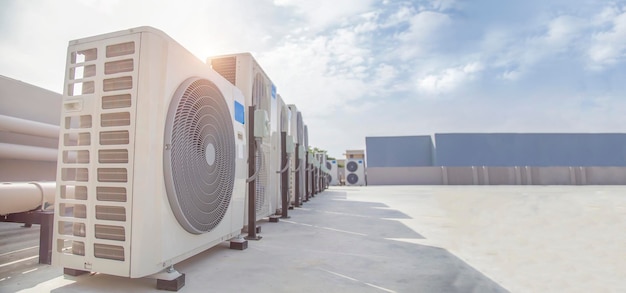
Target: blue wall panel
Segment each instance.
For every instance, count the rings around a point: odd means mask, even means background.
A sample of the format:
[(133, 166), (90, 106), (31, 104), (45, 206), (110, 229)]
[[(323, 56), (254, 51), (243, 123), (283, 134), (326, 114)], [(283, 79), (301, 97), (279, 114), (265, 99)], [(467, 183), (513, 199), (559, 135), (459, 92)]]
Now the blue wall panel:
[(626, 134), (562, 134), (548, 133), (542, 134), (524, 133), (520, 134), (506, 133), (480, 134), (476, 133), (456, 134), (435, 134), (436, 149), (435, 164), (441, 166), (626, 166)]
[(430, 136), (397, 136), (395, 137), (366, 137), (366, 141), (367, 167), (400, 167), (423, 166), (433, 166), (433, 143)]

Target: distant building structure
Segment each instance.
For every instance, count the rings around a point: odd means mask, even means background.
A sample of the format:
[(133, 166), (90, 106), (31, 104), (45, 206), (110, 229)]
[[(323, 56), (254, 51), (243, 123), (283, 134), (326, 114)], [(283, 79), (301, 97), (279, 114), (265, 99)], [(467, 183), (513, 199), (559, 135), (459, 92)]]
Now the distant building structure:
[(435, 165), (442, 166), (498, 166), (502, 167), (515, 166), (538, 166), (542, 167), (563, 166), (595, 166), (626, 166), (626, 134), (612, 133), (452, 133), (448, 134), (435, 134), (436, 148), (437, 146)]
[(366, 137), (367, 162), (368, 166), (368, 185), (440, 185), (580, 185), (607, 184), (622, 185), (626, 184), (626, 134), (618, 133), (594, 134), (580, 133), (452, 133), (450, 134), (435, 134), (433, 142), (430, 136), (420, 136)]

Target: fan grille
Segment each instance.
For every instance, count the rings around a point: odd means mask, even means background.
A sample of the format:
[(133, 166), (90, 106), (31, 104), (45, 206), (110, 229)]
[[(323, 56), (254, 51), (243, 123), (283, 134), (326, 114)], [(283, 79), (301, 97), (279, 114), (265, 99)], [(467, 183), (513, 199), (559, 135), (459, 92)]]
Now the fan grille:
[(228, 106), (219, 89), (211, 82), (204, 79), (192, 78), (182, 83), (172, 98), (166, 123), (164, 170), (168, 200), (177, 219), (183, 228), (191, 233), (198, 234), (210, 231), (221, 222), (229, 206), (233, 189), (235, 169), (235, 143), (232, 120)]
[(349, 172), (355, 172), (358, 168), (358, 164), (356, 163), (357, 162), (351, 161), (347, 163), (346, 168)]
[(352, 184), (356, 184), (359, 180), (359, 179), (358, 175), (357, 175), (353, 173), (352, 173), (348, 175), (347, 178), (346, 177), (348, 183)]
[(328, 170), (332, 170), (332, 166), (330, 162), (326, 162), (326, 166)]

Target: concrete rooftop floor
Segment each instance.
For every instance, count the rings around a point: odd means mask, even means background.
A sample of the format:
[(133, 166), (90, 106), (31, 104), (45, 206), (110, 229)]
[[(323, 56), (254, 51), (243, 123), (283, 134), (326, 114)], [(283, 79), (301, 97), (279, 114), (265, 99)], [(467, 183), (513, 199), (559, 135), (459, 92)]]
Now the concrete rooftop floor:
[[(177, 270), (186, 274), (186, 285), (178, 292), (508, 292), (626, 292), (626, 187), (620, 186), (370, 186), (366, 187), (332, 187), (290, 213), (291, 218), (277, 223), (261, 222), (263, 240), (250, 242), (247, 251), (230, 250), (226, 242), (176, 265)], [(75, 277), (63, 276), (61, 268), (37, 264), (38, 227), (23, 228), (18, 224), (0, 223), (0, 292), (164, 292), (155, 290), (156, 281), (151, 279), (132, 279), (96, 274)]]

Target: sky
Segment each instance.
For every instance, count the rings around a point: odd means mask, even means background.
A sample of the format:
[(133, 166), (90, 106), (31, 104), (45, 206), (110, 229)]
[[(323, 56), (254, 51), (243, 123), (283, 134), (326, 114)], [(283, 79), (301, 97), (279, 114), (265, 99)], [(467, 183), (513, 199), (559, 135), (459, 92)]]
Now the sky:
[(0, 74), (56, 92), (62, 93), (67, 46), (70, 40), (141, 26), (152, 26), (163, 31), (203, 61), (209, 56), (243, 52), (251, 52), (275, 84), (286, 103), (297, 105), (308, 127), (310, 145), (328, 151), (329, 156), (341, 158), (347, 149), (365, 149), (365, 136), (431, 135), (435, 133), (552, 132), (581, 132), (585, 133), (626, 132), (626, 1), (580, 0), (536, 0), (514, 1), (490, 0), (428, 0), (404, 1), (382, 0), (179, 0), (175, 1), (135, 0), (0, 0)]

